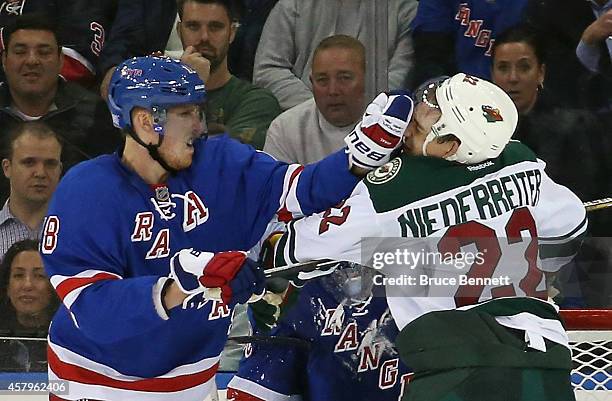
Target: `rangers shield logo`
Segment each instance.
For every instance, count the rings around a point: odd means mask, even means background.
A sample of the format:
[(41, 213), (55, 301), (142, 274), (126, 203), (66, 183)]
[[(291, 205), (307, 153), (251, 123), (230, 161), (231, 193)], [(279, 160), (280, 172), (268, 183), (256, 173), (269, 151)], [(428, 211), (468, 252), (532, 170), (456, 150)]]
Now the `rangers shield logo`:
[(486, 105), (482, 105), (483, 116), (486, 118), (487, 122), (494, 122), (503, 121), (503, 118), (500, 113), (499, 109)]

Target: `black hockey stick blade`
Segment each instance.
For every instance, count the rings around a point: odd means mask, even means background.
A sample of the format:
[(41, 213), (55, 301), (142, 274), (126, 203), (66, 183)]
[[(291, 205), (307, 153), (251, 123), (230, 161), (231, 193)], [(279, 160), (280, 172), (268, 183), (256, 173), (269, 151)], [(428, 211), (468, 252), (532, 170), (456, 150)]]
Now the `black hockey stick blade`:
[(279, 345), (292, 346), (301, 348), (310, 349), (312, 344), (308, 341), (303, 339), (291, 337), (277, 336), (253, 335), (251, 336), (239, 336), (229, 337), (228, 340), (234, 342), (238, 344), (246, 344), (257, 343), (273, 345)]

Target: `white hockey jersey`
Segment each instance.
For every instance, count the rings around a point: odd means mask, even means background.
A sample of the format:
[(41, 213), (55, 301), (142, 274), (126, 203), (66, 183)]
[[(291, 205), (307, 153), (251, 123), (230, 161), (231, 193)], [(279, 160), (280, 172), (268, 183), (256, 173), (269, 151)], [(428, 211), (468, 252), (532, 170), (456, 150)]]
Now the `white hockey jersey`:
[(465, 165), (429, 157), (401, 156), (372, 172), (357, 186), (348, 200), (333, 209), (290, 223), (287, 232), (278, 242), (275, 252), (275, 265), (293, 264), (304, 261), (327, 258), (352, 261), (380, 269), (386, 276), (375, 284), (386, 286), (389, 307), (400, 330), (418, 317), (432, 311), (479, 307), (501, 298), (519, 297), (540, 300), (547, 312), (542, 314), (521, 308), (495, 316), (500, 324), (526, 331), (534, 347), (540, 349), (544, 338), (567, 346), (567, 336), (559, 319), (549, 317), (557, 313), (547, 300), (546, 274), (555, 272), (573, 258), (587, 227), (586, 212), (581, 202), (570, 190), (553, 182), (544, 171), (545, 164), (521, 143), (512, 141), (498, 158), (475, 165)]

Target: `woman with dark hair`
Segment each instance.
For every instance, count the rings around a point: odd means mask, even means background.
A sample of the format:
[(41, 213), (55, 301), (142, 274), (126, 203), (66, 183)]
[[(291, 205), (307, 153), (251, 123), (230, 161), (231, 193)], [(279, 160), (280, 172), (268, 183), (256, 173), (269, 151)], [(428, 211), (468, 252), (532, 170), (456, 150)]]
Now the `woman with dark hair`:
[(519, 112), (519, 124), (513, 137), (528, 145), (540, 158), (547, 162), (547, 172), (553, 180), (570, 188), (584, 201), (609, 196), (611, 166), (607, 159), (611, 152), (609, 135), (605, 135), (605, 128), (597, 117), (587, 111), (560, 104), (545, 91), (546, 58), (545, 49), (535, 30), (523, 24), (506, 31), (497, 37), (492, 52), (492, 80), (508, 93), (514, 102)]
[[(553, 180), (568, 187), (584, 201), (609, 197), (612, 192), (612, 164), (609, 156), (612, 152), (611, 127), (606, 127), (601, 120), (589, 111), (562, 104), (545, 90), (546, 64), (546, 52), (542, 40), (533, 28), (527, 25), (519, 25), (506, 31), (497, 37), (492, 50), (492, 80), (512, 97), (519, 113), (519, 122), (513, 138), (525, 143), (547, 164), (546, 171)], [(605, 288), (604, 280), (597, 279), (599, 274), (607, 274), (609, 261), (601, 246), (595, 246), (596, 239), (588, 239), (577, 259), (582, 270), (594, 278), (580, 278), (584, 299), (589, 306), (609, 305), (609, 294), (612, 288)], [(612, 237), (612, 211), (596, 211), (589, 215), (589, 231), (593, 237)], [(565, 295), (580, 296), (579, 292)], [(591, 279), (591, 284), (585, 285)]]
[(539, 91), (543, 89), (546, 68), (544, 48), (536, 32), (525, 26), (519, 26), (506, 31), (497, 38), (492, 51), (492, 74), (494, 82), (509, 94), (521, 114), (528, 114), (536, 104)]
[(10, 247), (0, 265), (0, 336), (29, 337), (38, 338), (39, 340), (24, 341), (16, 340), (2, 340), (1, 347), (0, 370), (14, 369), (21, 370), (46, 370), (46, 342), (39, 339), (46, 339), (50, 321), (59, 304), (59, 301), (44, 270), (41, 258), (38, 251), (38, 243), (33, 240), (27, 239), (15, 243)]

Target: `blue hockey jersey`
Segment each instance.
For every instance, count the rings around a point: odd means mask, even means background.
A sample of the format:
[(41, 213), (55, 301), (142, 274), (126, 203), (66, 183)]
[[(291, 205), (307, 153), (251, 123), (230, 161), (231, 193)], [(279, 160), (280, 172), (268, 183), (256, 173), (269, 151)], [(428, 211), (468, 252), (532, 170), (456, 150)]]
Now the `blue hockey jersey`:
[(455, 60), (456, 70), (480, 77), (490, 79), (491, 59), (491, 50), (495, 40), (495, 36), (520, 22), (527, 0), (420, 0), (416, 16), (412, 23), (414, 32), (434, 32), (451, 34), (454, 40), (455, 48)]
[(52, 322), (49, 335), (49, 380), (67, 380), (70, 391), (61, 397), (68, 399), (90, 398), (104, 400), (202, 400), (214, 387), (214, 377), (231, 321), (231, 310), (219, 302), (196, 298), (166, 312), (161, 304), (161, 287), (169, 272), (169, 258), (184, 247), (208, 251), (248, 250), (256, 243), (275, 214), (308, 214), (332, 205), (349, 194), (358, 181), (348, 170), (348, 158), (342, 150), (316, 164), (305, 167), (278, 162), (268, 155), (223, 136), (196, 142), (193, 165), (169, 178), (165, 187), (152, 188), (121, 162), (119, 154), (103, 156), (77, 165), (62, 179), (51, 202), (45, 222), (41, 250), (49, 277), (63, 303)]
[(228, 388), (228, 398), (237, 401), (287, 401), (300, 399), (304, 401), (355, 400), (399, 401), (410, 376), (409, 370), (400, 360), (394, 344), (398, 329), (390, 314), (384, 294), (372, 296), (361, 302), (352, 302), (342, 298), (332, 275), (308, 282), (301, 291), (296, 305), (287, 312), (271, 332), (273, 336), (298, 338), (310, 345), (309, 349), (301, 346), (256, 342), (247, 348), (237, 374), (230, 382)]

